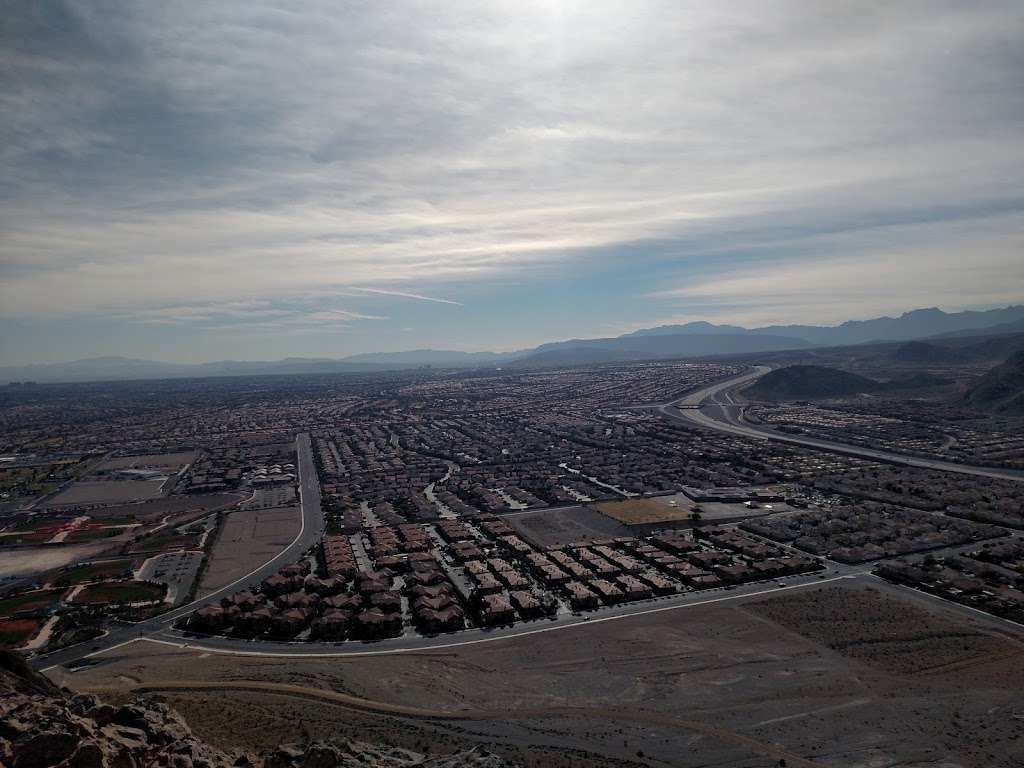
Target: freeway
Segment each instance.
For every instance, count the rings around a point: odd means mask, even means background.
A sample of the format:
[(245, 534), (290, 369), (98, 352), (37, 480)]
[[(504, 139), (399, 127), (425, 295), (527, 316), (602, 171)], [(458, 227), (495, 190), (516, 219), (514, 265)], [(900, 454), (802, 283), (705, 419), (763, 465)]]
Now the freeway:
[(743, 420), (743, 408), (732, 398), (735, 392), (768, 372), (771, 368), (756, 365), (752, 370), (697, 391), (675, 401), (653, 407), (660, 413), (669, 419), (743, 437), (794, 444), (831, 452), (899, 465), (1015, 481), (1024, 481), (1024, 471), (976, 466), (891, 452), (798, 435), (785, 434), (753, 425)]
[(277, 572), (283, 566), (298, 561), (307, 550), (319, 541), (324, 529), (324, 522), (319, 484), (309, 435), (304, 433), (295, 438), (298, 462), (301, 517), (300, 530), (291, 543), (274, 557), (244, 576), (209, 594), (153, 618), (132, 624), (122, 623), (113, 626), (103, 637), (34, 657), (30, 662), (38, 669), (69, 664), (144, 637), (171, 632), (173, 623), (182, 617), (205, 605), (217, 603), (224, 597), (249, 584), (257, 583)]

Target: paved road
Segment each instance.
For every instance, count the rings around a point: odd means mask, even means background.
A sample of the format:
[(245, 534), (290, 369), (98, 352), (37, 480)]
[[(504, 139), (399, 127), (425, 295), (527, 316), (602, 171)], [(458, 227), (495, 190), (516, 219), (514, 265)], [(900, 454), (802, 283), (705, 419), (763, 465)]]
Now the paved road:
[(786, 434), (755, 426), (743, 421), (741, 407), (734, 403), (732, 393), (771, 370), (765, 366), (757, 366), (751, 371), (710, 386), (672, 402), (654, 407), (664, 416), (673, 420), (686, 422), (726, 433), (750, 438), (795, 444), (832, 452), (900, 465), (1016, 481), (1024, 481), (1024, 471), (974, 466), (935, 459), (911, 456), (804, 436)]
[(68, 664), (145, 636), (152, 636), (173, 631), (170, 626), (180, 618), (205, 605), (219, 602), (221, 598), (237, 591), (249, 584), (257, 583), (277, 572), (281, 567), (299, 560), (304, 553), (320, 539), (324, 526), (319, 483), (313, 458), (309, 434), (299, 434), (296, 440), (298, 460), (301, 519), (300, 530), (291, 543), (273, 558), (246, 575), (210, 594), (151, 619), (132, 624), (116, 623), (104, 637), (35, 657), (31, 662), (38, 669)]
[[(829, 562), (826, 571), (757, 583), (685, 593), (600, 609), (585, 615), (559, 615), (556, 619), (519, 623), (511, 627), (466, 630), (455, 634), (432, 637), (406, 636), (365, 644), (352, 643), (251, 641), (222, 637), (191, 637), (173, 628), (172, 623), (179, 617), (236, 590), (242, 585), (261, 580), (286, 564), (296, 560), (319, 539), (324, 527), (319, 488), (308, 434), (297, 437), (303, 526), (293, 543), (272, 560), (249, 575), (204, 598), (156, 618), (126, 627), (117, 627), (102, 639), (34, 658), (34, 667), (45, 669), (104, 654), (131, 643), (145, 641), (190, 649), (196, 652), (277, 657), (323, 657), (380, 655), (451, 648), (572, 628), (630, 617), (663, 612), (804, 588), (833, 581), (869, 578), (875, 563), (848, 565)], [(764, 366), (695, 392), (669, 404), (652, 406), (667, 417), (734, 434), (793, 443), (895, 463), (966, 473), (1004, 477), (1001, 471), (925, 460), (834, 443), (761, 432), (739, 421), (738, 407), (733, 404), (730, 392), (768, 372)], [(953, 609), (967, 608), (936, 598)], [(701, 409), (712, 409), (716, 416), (711, 417)], [(1024, 479), (1023, 473), (1011, 479)]]
[[(83, 653), (79, 658), (98, 655), (140, 640), (186, 648), (199, 653), (214, 653), (274, 657), (327, 657), (385, 655), (418, 651), (447, 649), (591, 625), (633, 616), (657, 613), (802, 588), (843, 579), (857, 578), (867, 573), (869, 566), (832, 566), (825, 572), (791, 577), (779, 580), (741, 585), (732, 589), (716, 588), (598, 609), (585, 615), (561, 615), (555, 620), (541, 619), (505, 627), (486, 629), (471, 629), (434, 637), (406, 636), (367, 643), (344, 642), (340, 643), (297, 641), (291, 643), (262, 640), (251, 641), (222, 637), (191, 637), (170, 628), (138, 637), (137, 633), (102, 646), (100, 650)], [(47, 668), (60, 662), (51, 661), (38, 667)], [(778, 588), (775, 581), (783, 581), (787, 586)]]
[[(92, 656), (114, 652), (120, 647), (139, 642), (146, 642), (188, 650), (195, 653), (276, 658), (324, 658), (376, 656), (451, 649), (551, 632), (585, 628), (606, 622), (776, 594), (833, 583), (869, 580), (873, 586), (885, 586), (894, 591), (908, 591), (920, 599), (995, 626), (1023, 629), (1018, 624), (939, 597), (886, 582), (870, 574), (877, 562), (855, 565), (828, 564), (828, 570), (819, 573), (788, 577), (780, 580), (742, 585), (732, 589), (716, 588), (599, 609), (584, 616), (570, 615), (560, 616), (555, 620), (537, 620), (494, 629), (473, 629), (434, 637), (406, 636), (369, 643), (279, 642), (260, 640), (249, 641), (220, 637), (189, 637), (172, 629), (141, 636), (132, 636), (85, 655)], [(776, 581), (784, 581), (785, 587), (776, 586)]]

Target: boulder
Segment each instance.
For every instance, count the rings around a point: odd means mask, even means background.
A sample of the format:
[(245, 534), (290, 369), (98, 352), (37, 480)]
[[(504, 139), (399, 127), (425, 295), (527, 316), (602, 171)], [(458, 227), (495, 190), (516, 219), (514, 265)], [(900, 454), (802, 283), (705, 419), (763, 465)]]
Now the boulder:
[(50, 730), (25, 733), (14, 743), (12, 753), (11, 768), (44, 768), (55, 765), (64, 761), (74, 753), (78, 744), (78, 738), (72, 733)]

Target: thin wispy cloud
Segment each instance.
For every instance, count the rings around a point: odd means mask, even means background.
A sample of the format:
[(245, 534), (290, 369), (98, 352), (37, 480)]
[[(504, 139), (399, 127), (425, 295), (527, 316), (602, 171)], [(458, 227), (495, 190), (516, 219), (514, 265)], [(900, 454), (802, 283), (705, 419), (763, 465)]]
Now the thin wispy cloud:
[(337, 308), (318, 309), (309, 305), (305, 306), (279, 307), (267, 301), (251, 302), (229, 302), (192, 306), (175, 306), (136, 310), (122, 313), (117, 316), (134, 322), (152, 325), (187, 325), (246, 330), (305, 327), (349, 325), (353, 321), (388, 321), (388, 316)]
[(358, 291), (363, 293), (412, 299), (436, 303), (463, 306), (461, 303), (453, 300), (400, 291), (359, 287), (354, 287), (350, 290)]

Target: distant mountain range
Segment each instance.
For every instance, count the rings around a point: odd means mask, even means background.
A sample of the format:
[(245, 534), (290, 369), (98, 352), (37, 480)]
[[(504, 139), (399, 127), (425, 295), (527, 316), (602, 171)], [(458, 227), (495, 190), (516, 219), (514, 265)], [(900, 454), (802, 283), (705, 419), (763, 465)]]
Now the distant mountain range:
[(394, 369), (396, 366), (350, 363), (343, 360), (288, 358), (278, 361), (223, 361), (199, 364), (180, 364), (121, 357), (97, 357), (65, 363), (0, 368), (0, 383), (32, 381), (43, 383), (214, 377), (223, 376), (274, 375), (329, 373), (371, 373)]
[[(34, 381), (41, 382), (91, 381), (284, 374), (367, 373), (431, 366), (445, 368), (470, 368), (504, 366), (521, 368), (593, 364), (610, 362), (757, 353), (882, 342), (951, 339), (971, 335), (1024, 333), (1024, 306), (1018, 305), (993, 310), (947, 313), (935, 308), (913, 310), (895, 318), (885, 317), (862, 321), (848, 321), (836, 326), (789, 325), (748, 328), (732, 325), (718, 325), (702, 321), (644, 329), (613, 338), (577, 339), (542, 344), (536, 348), (505, 353), (421, 349), (404, 352), (364, 353), (340, 359), (320, 358), (289, 358), (277, 361), (223, 361), (200, 364), (179, 364), (120, 357), (93, 358), (65, 363), (0, 368), (0, 382)], [(922, 347), (907, 349), (907, 358), (956, 357), (954, 353)]]
[(588, 350), (594, 350), (603, 354), (611, 352), (632, 358), (640, 357), (649, 359), (678, 357), (749, 353), (773, 350), (800, 349), (813, 346), (801, 338), (756, 334), (750, 332), (736, 333), (727, 332), (703, 333), (682, 333), (670, 333), (632, 334), (620, 337), (559, 342), (540, 345), (532, 353), (517, 361), (521, 364), (540, 354), (553, 359), (552, 353), (562, 353), (570, 351), (577, 355)]
[(403, 352), (366, 353), (349, 356), (342, 360), (347, 363), (382, 365), (422, 366), (426, 365), (448, 367), (475, 367), (497, 364), (523, 356), (526, 352), (503, 353), (421, 349)]
[(950, 335), (971, 335), (983, 329), (991, 333), (1005, 333), (1024, 332), (1024, 305), (1016, 305), (994, 310), (948, 313), (936, 308), (919, 309), (905, 313), (897, 318), (884, 317), (862, 321), (848, 321), (836, 326), (785, 325), (746, 329), (735, 326), (719, 326), (703, 322), (664, 326), (634, 332), (631, 336), (658, 336), (678, 334), (748, 334), (795, 338), (814, 346), (839, 346), (865, 343), (875, 341), (900, 341)]

